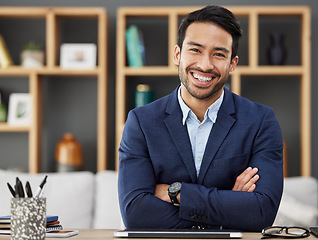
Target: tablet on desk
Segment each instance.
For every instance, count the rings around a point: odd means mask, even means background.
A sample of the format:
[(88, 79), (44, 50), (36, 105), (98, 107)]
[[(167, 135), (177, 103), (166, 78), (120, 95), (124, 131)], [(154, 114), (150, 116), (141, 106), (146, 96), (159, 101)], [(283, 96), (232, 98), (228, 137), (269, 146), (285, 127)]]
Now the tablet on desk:
[(172, 230), (118, 230), (114, 232), (114, 237), (127, 238), (213, 238), (243, 238), (243, 233), (239, 231), (233, 230), (229, 230), (209, 229), (203, 230), (181, 229), (174, 229)]

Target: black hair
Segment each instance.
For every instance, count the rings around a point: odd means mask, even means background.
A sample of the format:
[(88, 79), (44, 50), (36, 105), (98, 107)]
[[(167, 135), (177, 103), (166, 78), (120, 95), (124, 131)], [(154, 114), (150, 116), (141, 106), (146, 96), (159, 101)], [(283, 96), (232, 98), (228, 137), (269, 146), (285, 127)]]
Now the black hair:
[(182, 45), (185, 37), (185, 33), (190, 24), (194, 22), (209, 22), (214, 23), (218, 25), (230, 34), (231, 34), (233, 40), (232, 45), (232, 54), (231, 59), (233, 59), (237, 54), (238, 49), (239, 41), (242, 35), (242, 31), (240, 26), (237, 20), (231, 11), (223, 7), (219, 6), (207, 6), (203, 8), (190, 13), (183, 19), (179, 27), (177, 44), (182, 50)]

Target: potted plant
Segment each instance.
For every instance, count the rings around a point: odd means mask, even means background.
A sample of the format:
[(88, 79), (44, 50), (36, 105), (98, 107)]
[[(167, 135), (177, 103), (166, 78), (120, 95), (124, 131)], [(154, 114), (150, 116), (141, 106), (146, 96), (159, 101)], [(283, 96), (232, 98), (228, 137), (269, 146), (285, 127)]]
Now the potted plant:
[(28, 43), (23, 46), (23, 50), (21, 54), (21, 65), (24, 67), (31, 68), (35, 68), (42, 67), (44, 64), (44, 52), (41, 45), (36, 43), (33, 41), (29, 41)]

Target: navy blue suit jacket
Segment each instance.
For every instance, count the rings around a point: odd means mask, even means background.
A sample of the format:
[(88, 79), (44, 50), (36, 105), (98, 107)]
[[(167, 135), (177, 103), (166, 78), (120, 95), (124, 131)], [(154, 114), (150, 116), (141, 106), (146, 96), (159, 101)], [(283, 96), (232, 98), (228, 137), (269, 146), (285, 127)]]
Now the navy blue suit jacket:
[[(280, 127), (272, 109), (263, 105), (254, 103), (225, 89), (224, 99), (219, 111), (217, 120), (211, 131), (207, 144), (199, 175), (197, 177), (191, 147), (186, 125), (182, 125), (182, 113), (178, 102), (176, 89), (173, 93), (150, 104), (130, 111), (125, 125), (119, 150), (119, 199), (122, 216), (125, 226), (132, 229), (187, 228), (196, 225), (222, 226), (226, 228), (239, 229), (247, 231), (259, 231), (263, 228), (272, 225), (280, 202), (283, 186), (283, 143)], [(182, 182), (180, 207), (176, 207), (154, 196), (156, 184), (170, 184), (177, 181)], [(248, 166), (258, 167), (260, 178), (253, 193), (232, 190), (237, 176), (243, 172)]]

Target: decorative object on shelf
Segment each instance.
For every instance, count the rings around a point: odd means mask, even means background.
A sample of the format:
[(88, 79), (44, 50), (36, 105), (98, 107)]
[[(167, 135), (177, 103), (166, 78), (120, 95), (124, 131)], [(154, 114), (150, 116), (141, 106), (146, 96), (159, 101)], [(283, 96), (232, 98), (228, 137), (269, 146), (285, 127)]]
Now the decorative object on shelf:
[(21, 64), (23, 67), (30, 68), (36, 68), (43, 67), (44, 63), (44, 52), (41, 45), (34, 42), (34, 41), (29, 41), (25, 46), (24, 44), (23, 49), (21, 53)]
[(0, 92), (0, 122), (6, 122), (7, 118), (7, 112), (6, 107), (3, 101), (1, 91)]
[(8, 50), (5, 42), (4, 39), (0, 33), (0, 66), (3, 68), (5, 68), (11, 65), (13, 65), (13, 62)]
[(152, 91), (150, 86), (146, 84), (138, 84), (135, 91), (134, 96), (134, 106), (135, 108), (138, 107), (145, 105), (153, 101), (154, 99), (154, 92)]
[(73, 44), (67, 44), (65, 43), (61, 45), (60, 64), (61, 68), (66, 69), (92, 69), (96, 68), (96, 62), (97, 52), (96, 54), (97, 49), (96, 44), (91, 43)]
[(61, 141), (58, 142), (56, 146), (55, 155), (56, 160), (57, 164), (57, 171), (59, 172), (63, 172), (78, 171), (82, 170), (83, 161), (82, 156), (82, 149), (81, 145), (75, 138), (73, 134), (69, 133), (65, 133)]
[(285, 64), (286, 56), (287, 52), (284, 45), (284, 34), (277, 32), (270, 34), (270, 44), (268, 48), (268, 60), (270, 65), (283, 65)]
[(26, 126), (30, 125), (31, 121), (32, 113), (32, 106), (31, 102), (32, 102), (31, 94), (27, 93), (14, 93), (10, 95), (9, 100), (8, 122), (8, 124), (13, 125), (20, 125)]
[(145, 65), (145, 50), (142, 31), (140, 31), (136, 25), (131, 25), (126, 31), (126, 43), (127, 51), (128, 63), (130, 67), (141, 67)]

